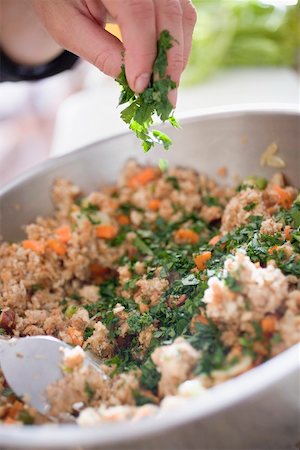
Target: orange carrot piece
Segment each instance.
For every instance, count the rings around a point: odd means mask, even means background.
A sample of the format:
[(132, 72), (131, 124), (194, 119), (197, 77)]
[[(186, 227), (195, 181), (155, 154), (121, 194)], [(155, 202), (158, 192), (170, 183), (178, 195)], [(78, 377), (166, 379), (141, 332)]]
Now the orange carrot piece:
[(292, 232), (292, 227), (288, 225), (289, 226), (285, 226), (284, 231), (284, 235), (286, 240), (291, 240), (292, 235), (291, 230)]
[(262, 342), (255, 341), (253, 345), (253, 350), (257, 353), (262, 356), (267, 356), (268, 354), (268, 349), (264, 346)]
[(199, 238), (198, 234), (192, 230), (188, 229), (185, 229), (181, 228), (183, 229), (178, 229), (175, 233), (175, 239), (178, 241), (183, 243), (194, 244), (198, 242)]
[(55, 230), (55, 233), (59, 240), (64, 243), (68, 242), (71, 238), (71, 229), (69, 225), (65, 225), (60, 227)]
[(47, 247), (52, 251), (58, 255), (60, 256), (64, 256), (66, 254), (67, 248), (65, 244), (65, 243), (55, 239), (49, 239), (47, 242)]
[(210, 251), (206, 251), (194, 257), (195, 264), (200, 271), (204, 270), (206, 268), (206, 264), (211, 258), (212, 254)]
[(273, 334), (276, 330), (277, 323), (277, 319), (275, 315), (268, 315), (261, 320), (261, 326), (264, 333), (269, 334)]
[(157, 211), (159, 209), (161, 201), (158, 199), (151, 199), (148, 204), (148, 208), (153, 211)]
[(14, 419), (8, 416), (9, 417), (6, 417), (3, 421), (4, 424), (7, 425), (12, 425), (17, 423), (17, 420)]
[(202, 323), (200, 324), (206, 325), (208, 324), (208, 320), (207, 319), (203, 314), (199, 314), (199, 315), (193, 317), (190, 324), (190, 329), (193, 334), (196, 330), (196, 324), (198, 323)]
[(131, 188), (136, 188), (140, 186), (143, 186), (154, 180), (157, 176), (157, 170), (154, 170), (156, 169), (152, 167), (148, 167), (143, 169), (138, 173), (129, 179), (127, 185)]
[(128, 225), (130, 222), (130, 220), (128, 216), (124, 214), (121, 214), (116, 217), (117, 222), (121, 225)]
[(139, 306), (140, 313), (143, 313), (141, 314), (148, 312), (149, 310), (149, 306), (144, 303), (140, 303)]
[(231, 349), (230, 354), (231, 357), (240, 356), (242, 352), (242, 346), (240, 345), (236, 345)]
[(278, 203), (286, 209), (287, 209), (291, 208), (293, 200), (293, 199), (290, 193), (286, 192), (286, 190), (282, 188), (278, 185), (274, 185), (273, 187), (272, 185), (273, 190), (277, 193), (278, 199)]
[(278, 245), (275, 245), (273, 246), (268, 249), (268, 253), (272, 255), (274, 252), (278, 251), (279, 247)]
[(10, 417), (13, 419), (17, 418), (16, 417), (23, 408), (25, 406), (20, 401), (16, 400), (15, 400), (11, 407), (9, 408), (8, 415)]
[(118, 206), (118, 202), (114, 199), (112, 198), (108, 200), (108, 205), (111, 210), (114, 211), (116, 210)]
[(105, 239), (109, 240), (115, 238), (118, 232), (118, 228), (116, 226), (110, 225), (100, 225), (96, 227), (96, 236), (99, 238)]
[(213, 237), (212, 237), (208, 243), (209, 245), (213, 246), (217, 244), (221, 238), (221, 235), (217, 235)]
[(43, 243), (36, 240), (24, 240), (22, 243), (24, 249), (28, 249), (33, 251), (37, 253), (43, 253), (45, 249), (45, 247)]
[(71, 341), (72, 345), (77, 345), (81, 346), (83, 344), (83, 340), (84, 341), (82, 332), (71, 326), (70, 325), (67, 329), (67, 334)]
[(221, 168), (220, 166), (217, 170), (217, 174), (221, 177), (226, 177), (228, 173), (228, 171), (227, 167), (223, 166)]

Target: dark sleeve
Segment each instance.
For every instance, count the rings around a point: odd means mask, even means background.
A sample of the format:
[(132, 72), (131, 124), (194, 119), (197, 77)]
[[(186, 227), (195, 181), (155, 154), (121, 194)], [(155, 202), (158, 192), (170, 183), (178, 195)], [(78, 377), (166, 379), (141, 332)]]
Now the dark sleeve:
[(0, 81), (33, 81), (38, 80), (52, 76), (66, 70), (71, 69), (78, 60), (79, 57), (67, 51), (63, 51), (60, 55), (48, 63), (37, 66), (29, 66), (18, 64), (13, 61), (0, 49)]

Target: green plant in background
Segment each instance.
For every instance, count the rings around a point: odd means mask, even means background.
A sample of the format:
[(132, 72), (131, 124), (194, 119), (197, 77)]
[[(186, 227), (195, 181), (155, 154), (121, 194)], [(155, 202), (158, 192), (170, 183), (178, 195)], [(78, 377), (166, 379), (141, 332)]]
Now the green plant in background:
[(199, 82), (211, 75), (218, 67), (227, 65), (232, 66), (282, 65), (295, 66), (297, 62), (297, 53), (300, 41), (300, 3), (290, 6), (284, 5), (284, 1), (275, 5), (267, 4), (259, 0), (193, 0), (198, 12), (198, 19), (193, 39), (193, 45), (190, 60), (183, 81), (187, 86)]
[(190, 85), (194, 84), (208, 77), (223, 63), (224, 59), (232, 40), (236, 26), (236, 21), (230, 5), (227, 1), (217, 0), (194, 0), (193, 3), (197, 10), (198, 17), (193, 36), (193, 43), (188, 66), (183, 75), (183, 84)]

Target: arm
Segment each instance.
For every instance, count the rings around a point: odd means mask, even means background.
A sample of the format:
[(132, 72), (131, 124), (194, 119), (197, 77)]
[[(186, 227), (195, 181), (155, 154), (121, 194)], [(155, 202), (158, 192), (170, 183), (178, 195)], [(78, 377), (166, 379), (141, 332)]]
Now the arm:
[(40, 21), (30, 0), (1, 0), (0, 13), (0, 47), (9, 58), (16, 63), (28, 66), (34, 66), (47, 63), (55, 58), (63, 52), (63, 48), (56, 43), (43, 26)]

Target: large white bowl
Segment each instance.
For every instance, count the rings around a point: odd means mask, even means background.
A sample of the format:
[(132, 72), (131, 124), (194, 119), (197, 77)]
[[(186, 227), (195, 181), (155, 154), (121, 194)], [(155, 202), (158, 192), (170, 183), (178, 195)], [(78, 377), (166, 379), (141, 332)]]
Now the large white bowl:
[[(164, 417), (149, 419), (136, 423), (125, 423), (85, 429), (69, 425), (30, 427), (0, 426), (0, 449), (115, 449), (182, 449), (274, 449), (286, 449), (300, 441), (300, 343), (276, 357), (247, 373), (213, 388), (204, 396), (191, 401), (185, 406), (171, 412)], [(182, 130), (168, 130), (173, 137), (174, 146), (167, 154), (161, 150), (155, 150), (145, 155), (134, 137), (128, 133), (104, 140), (62, 157), (45, 162), (8, 185), (0, 193), (0, 234), (7, 240), (19, 239), (23, 236), (22, 226), (34, 220), (36, 216), (51, 213), (50, 189), (54, 178), (63, 176), (75, 181), (86, 192), (116, 179), (126, 160), (133, 157), (142, 162), (156, 163), (160, 157), (167, 157), (172, 165), (189, 166), (213, 176), (219, 167), (225, 165), (229, 168), (230, 176), (271, 175), (274, 169), (259, 167), (259, 157), (263, 150), (273, 141), (277, 142), (286, 164), (285, 172), (290, 182), (300, 186), (300, 126), (298, 111), (240, 110), (207, 114), (195, 114), (181, 121)]]

